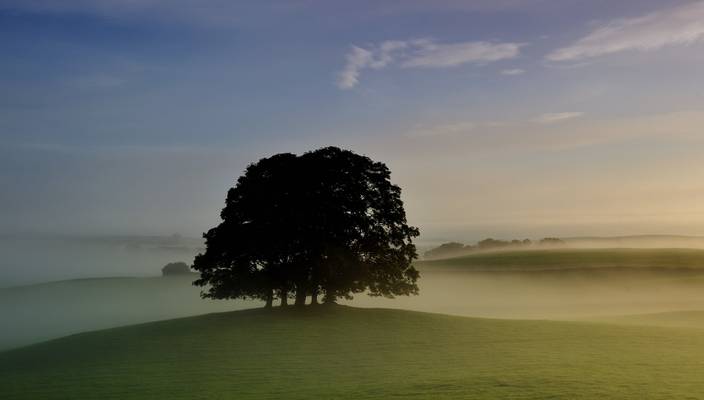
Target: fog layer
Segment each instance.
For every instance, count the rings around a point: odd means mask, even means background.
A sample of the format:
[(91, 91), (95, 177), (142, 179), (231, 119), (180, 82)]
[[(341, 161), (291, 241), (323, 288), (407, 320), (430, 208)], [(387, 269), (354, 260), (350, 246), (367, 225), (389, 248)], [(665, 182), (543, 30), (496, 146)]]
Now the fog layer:
[(576, 269), (552, 271), (462, 271), (457, 269), (421, 268), (420, 295), (393, 299), (374, 298), (359, 296), (349, 303), (357, 306), (399, 308), (477, 317), (532, 319), (579, 319), (604, 316), (665, 312), (681, 310), (704, 310), (704, 271), (693, 269), (616, 268)]
[[(561, 271), (506, 271), (502, 272), (466, 271), (449, 268), (421, 268), (420, 295), (393, 299), (373, 298), (359, 293), (353, 300), (343, 302), (354, 306), (395, 308), (478, 317), (532, 319), (602, 319), (613, 316), (689, 310), (704, 310), (704, 271), (695, 269), (615, 268), (573, 269)], [(258, 301), (215, 301), (199, 299), (198, 288), (191, 286), (192, 277), (114, 278), (75, 280), (5, 289), (0, 289), (0, 311), (4, 328), (0, 330), (0, 349), (18, 346), (78, 332), (184, 316), (262, 306)]]

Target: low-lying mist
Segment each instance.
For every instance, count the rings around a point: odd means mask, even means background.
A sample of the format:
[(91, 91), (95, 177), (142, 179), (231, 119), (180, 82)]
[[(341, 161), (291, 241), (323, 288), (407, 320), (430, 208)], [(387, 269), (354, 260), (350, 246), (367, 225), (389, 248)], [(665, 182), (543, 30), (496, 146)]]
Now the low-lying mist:
[(704, 237), (698, 236), (664, 235), (636, 235), (634, 236), (596, 237), (577, 237), (564, 239), (568, 246), (574, 248), (681, 248), (704, 249)]
[(146, 236), (64, 236), (0, 236), (0, 253), (3, 257), (0, 261), (0, 288), (70, 279), (120, 276), (124, 277), (145, 276), (159, 276), (161, 268), (168, 262), (177, 261), (191, 262), (203, 244), (202, 240), (175, 236), (150, 237)]
[(152, 321), (251, 307), (252, 303), (206, 300), (199, 298), (199, 288), (192, 286), (192, 276), (177, 277), (79, 279), (0, 289), (0, 313), (1, 317), (0, 349), (24, 345), (75, 333)]
[[(615, 268), (577, 269), (543, 271), (463, 271), (456, 268), (420, 267), (420, 295), (393, 299), (373, 298), (363, 294), (342, 303), (362, 307), (385, 307), (477, 317), (531, 319), (601, 319), (612, 316), (694, 310), (704, 310), (704, 271), (693, 269)], [(164, 319), (262, 306), (261, 301), (220, 301), (204, 300), (199, 297), (199, 289), (191, 285), (192, 277), (157, 277), (153, 278), (114, 278), (73, 280), (5, 289), (0, 289), (0, 313), (3, 317), (3, 327), (0, 331), (0, 349), (18, 346), (79, 332)]]
[(666, 269), (610, 268), (539, 271), (464, 271), (456, 269), (421, 268), (420, 295), (390, 299), (357, 296), (350, 304), (358, 306), (400, 308), (422, 311), (481, 317), (531, 319), (574, 319), (631, 314), (653, 313), (684, 310), (704, 310), (704, 271), (689, 269)]
[[(418, 262), (420, 295), (393, 299), (373, 298), (361, 293), (343, 303), (355, 306), (396, 308), (477, 317), (532, 319), (604, 319), (614, 316), (704, 310), (704, 251), (692, 249), (616, 249), (625, 244), (662, 244), (663, 237), (616, 238), (583, 238), (557, 250), (536, 250), (474, 254), (463, 258)], [(0, 273), (0, 350), (85, 331), (186, 316), (262, 306), (258, 301), (215, 301), (200, 299), (199, 288), (190, 285), (195, 276), (159, 277), (161, 266), (170, 261), (190, 261), (202, 243), (196, 240), (178, 238), (120, 237), (119, 238), (15, 239), (0, 241), (4, 256)], [(599, 245), (610, 250), (586, 250), (574, 248)], [(681, 244), (693, 245), (699, 238), (686, 238)], [(704, 320), (686, 324), (704, 325)]]

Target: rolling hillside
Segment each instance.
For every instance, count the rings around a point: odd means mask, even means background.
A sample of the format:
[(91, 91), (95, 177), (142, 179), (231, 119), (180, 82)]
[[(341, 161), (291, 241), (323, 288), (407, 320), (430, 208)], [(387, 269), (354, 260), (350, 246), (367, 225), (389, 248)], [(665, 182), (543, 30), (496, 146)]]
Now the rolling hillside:
[(363, 399), (415, 398), (534, 399), (560, 398), (579, 399), (652, 399), (701, 398), (704, 394), (704, 382), (701, 377), (704, 342), (702, 331), (693, 329), (618, 326), (612, 324), (478, 319), (379, 309), (359, 309), (337, 306), (316, 309), (275, 311), (251, 310), (201, 316), (80, 334), (0, 354), (0, 396), (4, 399), (189, 399), (208, 398), (267, 399), (305, 399), (316, 398)]
[(479, 270), (502, 270), (506, 271), (588, 269), (599, 268), (664, 269), (674, 270), (679, 269), (692, 269), (704, 271), (704, 250), (696, 249), (638, 249), (623, 248), (619, 249), (547, 249), (492, 252), (483, 252), (452, 258), (419, 262), (420, 267), (446, 267)]

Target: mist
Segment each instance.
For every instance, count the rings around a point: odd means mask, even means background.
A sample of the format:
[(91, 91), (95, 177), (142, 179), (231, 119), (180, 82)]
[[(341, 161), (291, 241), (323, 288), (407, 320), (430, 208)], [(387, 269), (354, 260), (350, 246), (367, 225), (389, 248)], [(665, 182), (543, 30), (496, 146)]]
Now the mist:
[(704, 248), (704, 237), (698, 236), (670, 235), (637, 235), (633, 236), (597, 237), (577, 237), (564, 239), (569, 246), (575, 248), (693, 248), (700, 249)]
[(152, 321), (240, 309), (253, 306), (254, 302), (235, 302), (206, 300), (199, 298), (199, 288), (192, 286), (193, 277), (111, 278), (71, 280), (0, 289), (0, 313), (3, 327), (0, 331), (0, 350), (34, 343), (76, 333)]
[(561, 319), (566, 320), (585, 319), (634, 314), (644, 314), (686, 310), (700, 310), (704, 308), (704, 271), (681, 269), (602, 268), (549, 271), (461, 271), (456, 268), (426, 267), (420, 266), (420, 295), (390, 299), (359, 296), (348, 303), (356, 306), (397, 308), (477, 317), (523, 319)]
[[(103, 239), (97, 240), (69, 240), (62, 242), (51, 239), (24, 259), (15, 259), (26, 268), (11, 275), (3, 268), (3, 279), (19, 281), (54, 280), (72, 275), (68, 280), (0, 288), (0, 313), (3, 317), (3, 328), (0, 332), (0, 349), (16, 347), (75, 333), (152, 321), (263, 306), (257, 301), (200, 299), (200, 289), (191, 285), (196, 276), (160, 277), (160, 269), (166, 261), (191, 260), (187, 256), (198, 247), (162, 245), (164, 238), (140, 238), (138, 247), (134, 238)], [(442, 260), (415, 263), (420, 272), (419, 295), (392, 299), (370, 297), (362, 293), (340, 303), (359, 307), (394, 308), (463, 316), (509, 319), (592, 320), (604, 321), (611, 317), (704, 309), (704, 270), (696, 268), (647, 266), (607, 267), (603, 265), (582, 265), (578, 268), (555, 269), (551, 266), (530, 265), (530, 269), (500, 268), (479, 269)], [(37, 243), (19, 241), (29, 247), (15, 250), (17, 256)], [(197, 244), (196, 240), (170, 238), (175, 242)], [(31, 262), (36, 261), (41, 263), (31, 269)]]
[(106, 277), (138, 277), (159, 276), (161, 267), (171, 261), (184, 261), (190, 263), (203, 245), (203, 240), (176, 236), (59, 236), (16, 235), (0, 237), (0, 252), (3, 256), (0, 272), (0, 287), (7, 287), (70, 279)]

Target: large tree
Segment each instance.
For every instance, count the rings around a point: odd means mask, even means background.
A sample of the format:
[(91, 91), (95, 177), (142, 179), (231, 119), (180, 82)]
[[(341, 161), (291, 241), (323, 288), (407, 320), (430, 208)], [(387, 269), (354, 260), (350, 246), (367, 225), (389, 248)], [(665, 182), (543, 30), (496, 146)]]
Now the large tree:
[(390, 171), (384, 164), (339, 148), (327, 147), (301, 155), (279, 154), (251, 164), (228, 193), (225, 207), (221, 213), (222, 223), (205, 233), (206, 251), (196, 257), (193, 268), (202, 274), (195, 284), (206, 287), (203, 296), (215, 298), (253, 298), (266, 300), (268, 307), (276, 297), (285, 305), (292, 294), (297, 305), (303, 305), (308, 295), (314, 304), (321, 295), (327, 303), (365, 291), (374, 297), (416, 294), (418, 273), (410, 263), (417, 255), (412, 239), (418, 235), (418, 229), (407, 225), (399, 187), (390, 183)]

